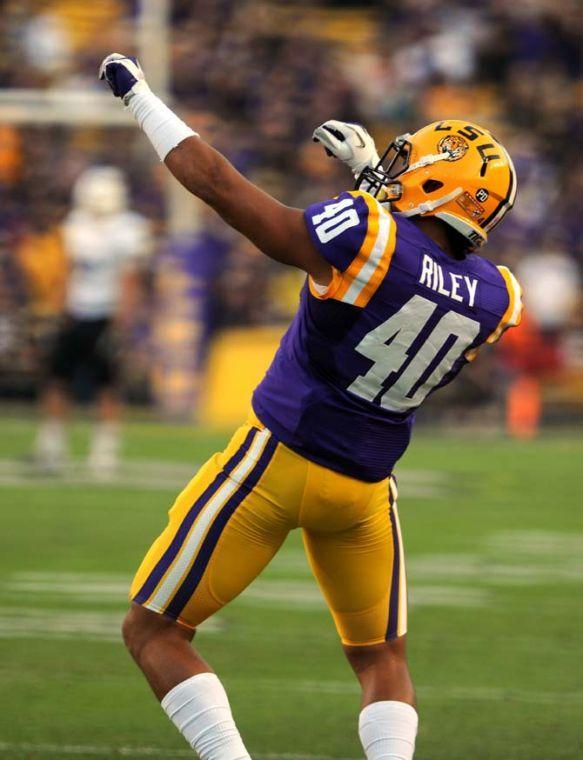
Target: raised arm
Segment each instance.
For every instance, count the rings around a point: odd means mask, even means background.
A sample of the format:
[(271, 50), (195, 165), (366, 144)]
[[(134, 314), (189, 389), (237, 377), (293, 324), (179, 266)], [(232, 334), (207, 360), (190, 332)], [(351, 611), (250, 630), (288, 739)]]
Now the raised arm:
[(166, 156), (165, 163), (172, 173), (186, 189), (209, 205), (232, 227), (247, 237), (265, 254), (276, 261), (297, 267), (307, 272), (318, 282), (326, 284), (331, 280), (331, 267), (316, 250), (311, 240), (304, 222), (302, 210), (284, 205), (241, 175), (224, 156), (196, 135), (184, 140)]
[(100, 69), (100, 78), (107, 81), (116, 97), (122, 98), (153, 145), (160, 158), (183, 186), (214, 209), (231, 226), (243, 234), (271, 259), (306, 270), (319, 284), (328, 285), (332, 276), (332, 268), (316, 250), (304, 223), (302, 210), (283, 205), (242, 176), (225, 157), (205, 142), (152, 93), (137, 62), (119, 54), (111, 54), (103, 62)]

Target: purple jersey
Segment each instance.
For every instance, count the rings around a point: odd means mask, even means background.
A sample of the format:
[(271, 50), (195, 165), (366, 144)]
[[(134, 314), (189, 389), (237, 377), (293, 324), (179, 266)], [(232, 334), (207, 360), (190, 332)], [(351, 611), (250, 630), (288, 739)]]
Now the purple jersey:
[(520, 288), (510, 271), (474, 254), (455, 261), (404, 215), (392, 214), (366, 192), (344, 192), (334, 200), (316, 204), (305, 210), (305, 221), (316, 248), (333, 267), (333, 279), (325, 289), (308, 280), (302, 291), (299, 309), (252, 401), (255, 413), (280, 441), (300, 454), (331, 469), (365, 481), (378, 481), (388, 476), (409, 443), (415, 410), (431, 392), (451, 381), (475, 355), (479, 345), (497, 340), (506, 328), (519, 323), (521, 308)]

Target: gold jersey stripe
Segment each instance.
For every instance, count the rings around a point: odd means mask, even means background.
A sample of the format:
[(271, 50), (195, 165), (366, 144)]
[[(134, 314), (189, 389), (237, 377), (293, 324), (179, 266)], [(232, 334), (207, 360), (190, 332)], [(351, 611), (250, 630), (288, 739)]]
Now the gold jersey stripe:
[(366, 203), (369, 211), (368, 216), (368, 223), (366, 236), (360, 249), (350, 265), (342, 275), (342, 281), (335, 294), (335, 299), (346, 301), (345, 297), (361, 271), (368, 261), (377, 241), (379, 234), (379, 228), (380, 208), (376, 202), (369, 196), (363, 193), (352, 193), (355, 197), (362, 196)]
[(396, 225), (394, 221), (385, 211), (381, 209), (381, 214), (386, 214), (390, 224), (388, 241), (383, 252), (381, 259), (369, 281), (361, 291), (354, 304), (362, 307), (366, 306), (383, 281), (390, 267), (395, 249), (396, 245)]
[(355, 191), (351, 194), (355, 197), (361, 196), (369, 209), (367, 234), (359, 252), (347, 270), (342, 276), (342, 283), (335, 293), (335, 299), (361, 307), (366, 306), (382, 282), (389, 268), (396, 244), (396, 225), (390, 214), (383, 209), (377, 200), (367, 193)]
[(322, 300), (331, 298), (361, 307), (366, 306), (384, 279), (389, 269), (396, 246), (396, 224), (390, 213), (383, 209), (379, 202), (369, 194), (361, 191), (351, 191), (352, 197), (362, 197), (369, 209), (367, 231), (360, 249), (348, 268), (343, 273), (334, 268), (331, 282), (326, 286), (321, 286), (314, 282), (312, 277), (308, 278), (310, 291), (314, 297)]
[(509, 297), (509, 304), (500, 322), (495, 330), (487, 339), (486, 343), (492, 343), (496, 342), (507, 328), (520, 325), (522, 314), (522, 290), (517, 280), (508, 268), (504, 266), (497, 266), (498, 269), (504, 279)]

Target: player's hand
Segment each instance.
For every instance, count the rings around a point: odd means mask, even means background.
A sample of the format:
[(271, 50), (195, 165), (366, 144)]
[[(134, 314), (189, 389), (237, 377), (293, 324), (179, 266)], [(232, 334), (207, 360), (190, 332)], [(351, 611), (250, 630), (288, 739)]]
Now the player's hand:
[(335, 157), (347, 164), (355, 176), (359, 175), (365, 167), (376, 166), (380, 161), (373, 138), (361, 124), (349, 123), (333, 120), (328, 120), (313, 131), (313, 140), (323, 145), (328, 155)]
[(121, 98), (126, 102), (129, 95), (135, 90), (136, 86), (140, 89), (149, 89), (143, 72), (136, 58), (132, 57), (127, 57), (118, 53), (112, 53), (105, 58), (102, 62), (99, 69), (99, 79), (104, 80), (109, 84), (114, 96)]

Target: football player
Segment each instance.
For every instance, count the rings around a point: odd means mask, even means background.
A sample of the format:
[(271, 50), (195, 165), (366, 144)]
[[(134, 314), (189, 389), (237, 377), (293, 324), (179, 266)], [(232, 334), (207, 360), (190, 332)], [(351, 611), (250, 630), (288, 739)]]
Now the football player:
[(313, 134), (332, 155), (343, 160), (357, 177), (356, 188), (302, 210), (284, 206), (240, 175), (229, 162), (180, 120), (150, 89), (136, 60), (113, 53), (103, 61), (100, 72), (116, 96), (123, 100), (174, 177), (271, 258), (307, 272), (299, 309), (266, 375), (254, 394), (250, 416), (224, 451), (207, 461), (171, 507), (168, 526), (152, 545), (136, 575), (131, 590), (132, 605), (123, 625), (126, 644), (169, 716), (202, 760), (239, 760), (250, 757), (235, 724), (224, 689), (211, 668), (190, 645), (197, 626), (239, 594), (271, 560), (292, 528), (302, 528), (308, 558), (329, 606), (345, 652), (363, 690), (358, 732), (368, 759), (412, 759), (418, 720), (406, 658), (407, 603), (403, 546), (396, 503), (395, 464), (408, 446), (416, 409), (430, 393), (451, 381), (485, 343), (492, 343), (521, 318), (521, 289), (510, 271), (473, 253), (514, 204), (516, 175), (508, 153), (487, 129), (459, 120), (442, 121), (396, 139), (379, 160), (372, 138), (358, 125), (328, 121)]
[(59, 473), (65, 465), (67, 457), (66, 422), (69, 410), (71, 388), (78, 373), (83, 372), (96, 388), (98, 424), (94, 426), (88, 460), (89, 469), (97, 478), (107, 478), (114, 474), (118, 464), (120, 403), (118, 391), (119, 353), (116, 349), (115, 333), (129, 324), (140, 290), (140, 267), (150, 245), (150, 228), (146, 219), (128, 208), (126, 181), (119, 169), (109, 166), (94, 166), (86, 169), (78, 178), (73, 189), (73, 206), (63, 223), (62, 234), (68, 265), (68, 274), (65, 291), (64, 318), (48, 362), (48, 375), (41, 399), (43, 416), (35, 442), (35, 461), (44, 472)]

